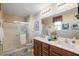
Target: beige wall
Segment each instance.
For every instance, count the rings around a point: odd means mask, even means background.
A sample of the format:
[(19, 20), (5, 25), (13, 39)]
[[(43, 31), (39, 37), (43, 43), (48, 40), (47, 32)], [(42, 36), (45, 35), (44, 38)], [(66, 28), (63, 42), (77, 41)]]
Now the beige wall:
[(24, 18), (23, 17), (13, 16), (9, 15), (5, 15), (4, 17), (6, 22), (18, 21), (24, 21)]
[(3, 11), (0, 11), (0, 19), (3, 19), (4, 17)]
[[(28, 27), (29, 37), (29, 42), (31, 42), (33, 38), (40, 35), (42, 31), (42, 28), (41, 19), (37, 17), (37, 18), (33, 16), (30, 16), (28, 19), (28, 23), (29, 23)], [(35, 22), (39, 22), (39, 30), (37, 31), (36, 32), (34, 28)]]
[(24, 21), (24, 18), (23, 17), (15, 16), (8, 15), (3, 12), (3, 8), (1, 6), (0, 15), (0, 19), (8, 22), (17, 21)]
[[(72, 13), (64, 14), (63, 17), (63, 22), (61, 23), (68, 23), (69, 25), (69, 29), (68, 30), (64, 30), (58, 31), (58, 36), (69, 38), (71, 38), (75, 37), (79, 38), (79, 30), (72, 30), (71, 28), (72, 24), (77, 23), (79, 23), (79, 20), (75, 18), (75, 14), (76, 16), (77, 12), (70, 12)], [(48, 31), (45, 29), (47, 29), (49, 25), (53, 25), (52, 21), (52, 17), (50, 18), (47, 19), (49, 20), (45, 19), (43, 22), (43, 26), (44, 26), (46, 27), (42, 27), (44, 28), (42, 29), (44, 33)]]
[(42, 20), (42, 24), (49, 26), (52, 24), (52, 19), (48, 18), (49, 19), (44, 19)]
[(1, 9), (0, 12), (0, 20), (4, 20), (4, 14), (1, 3), (0, 4)]
[(79, 38), (79, 30), (72, 30), (71, 28), (74, 23), (75, 23), (79, 24), (79, 20), (74, 16), (78, 13), (77, 12), (73, 12), (68, 14), (63, 15), (63, 23), (66, 23), (64, 24), (68, 23), (69, 25), (69, 29), (68, 30), (64, 30), (58, 31), (58, 36), (64, 37), (68, 38), (66, 37), (73, 38), (74, 37)]
[(42, 25), (43, 29), (42, 27), (43, 34), (47, 34), (47, 30), (52, 24), (52, 19), (50, 18), (46, 19), (42, 19)]
[(30, 19), (29, 20), (29, 24), (28, 28), (29, 34), (29, 42), (31, 42), (32, 38), (33, 40), (34, 34), (34, 19), (32, 18)]
[(71, 23), (78, 22), (77, 18), (74, 16), (77, 15), (77, 12), (73, 12), (71, 13), (70, 13), (63, 15), (63, 23)]

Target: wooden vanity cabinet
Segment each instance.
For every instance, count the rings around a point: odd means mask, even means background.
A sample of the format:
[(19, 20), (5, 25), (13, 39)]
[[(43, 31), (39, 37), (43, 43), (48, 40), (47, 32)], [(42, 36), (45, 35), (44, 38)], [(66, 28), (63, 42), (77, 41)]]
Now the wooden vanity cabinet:
[(37, 56), (79, 56), (76, 54), (61, 48), (55, 47), (57, 46), (50, 45), (46, 43), (39, 41), (34, 39), (34, 55)]
[(34, 54), (36, 57), (37, 55), (37, 43), (35, 39), (34, 41), (34, 48), (33, 46), (34, 50), (33, 48)]
[(49, 54), (49, 45), (45, 43), (42, 43), (42, 56), (48, 56)]
[(42, 55), (41, 52), (42, 54), (41, 47), (42, 49), (41, 45), (42, 45), (40, 41), (36, 40), (34, 40), (34, 55), (37, 56), (41, 56)]

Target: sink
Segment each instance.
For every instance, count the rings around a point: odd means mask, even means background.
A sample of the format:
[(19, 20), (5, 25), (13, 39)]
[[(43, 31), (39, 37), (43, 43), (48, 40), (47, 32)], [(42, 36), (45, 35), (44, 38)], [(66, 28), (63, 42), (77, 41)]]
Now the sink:
[(59, 41), (58, 40), (58, 45), (59, 45), (64, 48), (71, 49), (75, 48), (75, 44), (74, 44), (71, 42)]

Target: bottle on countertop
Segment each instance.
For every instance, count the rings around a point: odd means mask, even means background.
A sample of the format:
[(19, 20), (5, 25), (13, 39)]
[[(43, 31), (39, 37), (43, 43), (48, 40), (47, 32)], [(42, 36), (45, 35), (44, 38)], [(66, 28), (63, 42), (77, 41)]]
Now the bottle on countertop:
[(49, 34), (48, 36), (48, 41), (51, 41), (52, 39), (52, 38)]

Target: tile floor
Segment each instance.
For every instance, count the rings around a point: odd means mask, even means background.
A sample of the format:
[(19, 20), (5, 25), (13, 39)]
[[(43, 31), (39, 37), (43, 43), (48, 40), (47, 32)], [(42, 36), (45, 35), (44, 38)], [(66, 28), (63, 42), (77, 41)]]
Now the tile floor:
[(33, 52), (31, 51), (27, 51), (27, 49), (26, 49), (19, 51), (7, 54), (2, 55), (4, 56), (33, 56)]
[[(10, 51), (3, 54), (1, 55), (4, 56), (33, 56), (33, 48), (32, 47), (30, 48), (29, 44), (26, 49), (26, 46), (24, 46), (15, 50), (10, 52)], [(29, 47), (29, 48), (28, 49), (28, 47)]]

